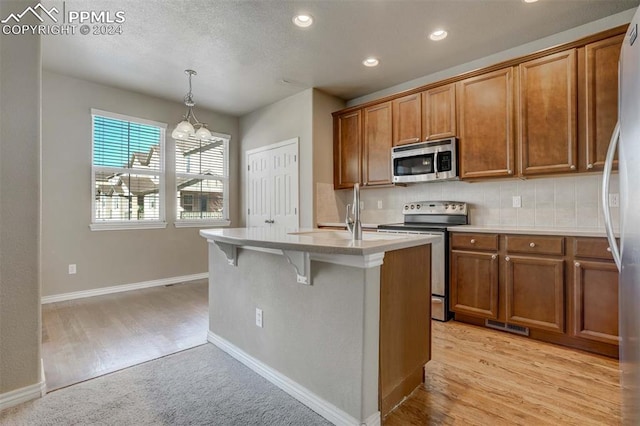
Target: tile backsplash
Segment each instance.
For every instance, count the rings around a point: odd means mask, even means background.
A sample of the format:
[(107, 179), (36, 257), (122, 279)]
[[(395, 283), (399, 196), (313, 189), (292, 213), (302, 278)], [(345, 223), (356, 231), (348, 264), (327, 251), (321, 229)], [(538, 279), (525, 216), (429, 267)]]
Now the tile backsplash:
[[(473, 183), (458, 181), (416, 184), (403, 187), (377, 188), (368, 188), (361, 191), (361, 199), (364, 203), (362, 214), (362, 223), (390, 223), (402, 221), (401, 207), (405, 202), (437, 200), (458, 201), (468, 202), (470, 209), (470, 223), (474, 225), (565, 228), (569, 227), (592, 228), (603, 228), (604, 224), (601, 204), (601, 174), (522, 180), (505, 180)], [(317, 222), (343, 222), (346, 204), (351, 203), (353, 194), (351, 190), (334, 191), (331, 184), (317, 184)], [(613, 174), (611, 181), (610, 193), (618, 193), (618, 174)], [(513, 208), (513, 196), (521, 196), (521, 208)], [(611, 208), (615, 228), (618, 223), (618, 208)]]

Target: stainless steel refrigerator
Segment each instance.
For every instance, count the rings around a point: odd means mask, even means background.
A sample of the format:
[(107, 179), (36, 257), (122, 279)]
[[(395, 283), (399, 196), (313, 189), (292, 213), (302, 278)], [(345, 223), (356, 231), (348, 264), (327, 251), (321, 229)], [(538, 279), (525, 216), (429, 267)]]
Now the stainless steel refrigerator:
[[(640, 22), (640, 13), (636, 11), (623, 42), (619, 66), (619, 118), (609, 148), (603, 176), (602, 202), (608, 239), (617, 265), (620, 272), (619, 285), (619, 310), (620, 358), (623, 424), (628, 425), (640, 425), (640, 40), (637, 36)], [(616, 145), (618, 145), (620, 205), (619, 231), (620, 245), (618, 249), (614, 235), (608, 201), (609, 182)]]

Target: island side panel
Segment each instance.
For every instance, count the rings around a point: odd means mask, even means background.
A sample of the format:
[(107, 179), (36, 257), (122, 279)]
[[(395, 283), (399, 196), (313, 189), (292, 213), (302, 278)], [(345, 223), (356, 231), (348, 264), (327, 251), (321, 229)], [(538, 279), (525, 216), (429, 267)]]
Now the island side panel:
[(431, 244), (406, 249), (386, 252), (381, 271), (380, 379), (380, 408), (383, 417), (424, 381), (424, 365), (430, 360), (431, 316)]
[[(380, 267), (365, 269), (312, 261), (312, 286), (298, 284), (293, 267), (281, 255), (239, 248), (236, 267), (229, 265), (224, 255), (215, 244), (209, 244), (210, 289), (209, 294), (210, 330), (256, 359), (276, 370), (357, 419), (364, 419), (378, 411), (378, 360)], [(255, 320), (255, 308), (263, 309), (263, 328), (256, 327)]]

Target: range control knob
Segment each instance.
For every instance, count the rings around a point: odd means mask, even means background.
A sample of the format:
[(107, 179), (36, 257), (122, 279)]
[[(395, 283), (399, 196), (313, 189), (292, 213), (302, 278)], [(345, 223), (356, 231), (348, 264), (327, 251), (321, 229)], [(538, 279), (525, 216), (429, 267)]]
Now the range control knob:
[(457, 206), (454, 204), (455, 205), (451, 205), (451, 209), (454, 210), (456, 210)]
[(408, 210), (409, 209), (409, 205), (407, 203), (404, 207), (404, 210)]
[(410, 209), (411, 207), (411, 210), (415, 209), (415, 205), (411, 204)]
[(416, 207), (416, 209), (420, 209), (421, 207), (421, 206), (419, 203)]

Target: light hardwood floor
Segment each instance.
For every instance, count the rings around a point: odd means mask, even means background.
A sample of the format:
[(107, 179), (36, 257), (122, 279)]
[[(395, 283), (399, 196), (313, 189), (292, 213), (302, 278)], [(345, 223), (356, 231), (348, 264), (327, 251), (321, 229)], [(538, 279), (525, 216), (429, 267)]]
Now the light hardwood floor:
[[(509, 334), (451, 321), (446, 323), (434, 321), (432, 325), (432, 360), (426, 366), (427, 383), (419, 388), (400, 406), (384, 419), (384, 426), (451, 425), (620, 425), (620, 407), (618, 361)], [(195, 282), (43, 305), (43, 354), (48, 389), (52, 390), (204, 343), (208, 326), (207, 280)]]
[(432, 360), (427, 365), (425, 386), (420, 387), (399, 407), (384, 419), (384, 426), (431, 425), (616, 425), (621, 423), (618, 360), (531, 340), (526, 338), (452, 321), (445, 323), (433, 321)]
[(157, 358), (205, 343), (208, 326), (208, 285), (206, 279), (191, 282), (42, 305), (43, 359), (48, 392), (127, 367)]

